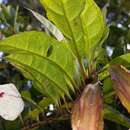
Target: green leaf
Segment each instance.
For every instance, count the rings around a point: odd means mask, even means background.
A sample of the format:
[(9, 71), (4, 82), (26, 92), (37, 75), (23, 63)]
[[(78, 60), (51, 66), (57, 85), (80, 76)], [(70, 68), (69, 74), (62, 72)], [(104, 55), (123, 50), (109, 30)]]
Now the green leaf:
[(42, 110), (38, 108), (36, 108), (33, 110), (29, 112), (29, 117), (30, 115), (33, 119), (37, 120), (40, 113), (45, 111), (43, 110), (50, 105), (49, 104), (53, 103), (53, 101), (49, 98), (44, 98), (46, 99), (42, 99), (38, 104), (41, 108), (44, 108)]
[[(21, 128), (21, 123), (19, 119), (16, 119), (15, 121), (6, 121), (5, 120), (1, 124), (4, 124), (4, 125), (1, 125), (0, 129), (1, 128), (1, 130), (4, 130), (5, 129), (5, 130), (19, 130)], [(2, 126), (5, 126), (5, 127), (2, 127)], [(1, 128), (2, 127), (2, 128)]]
[(21, 94), (22, 97), (27, 100), (31, 100), (31, 95), (29, 91), (22, 91)]
[(0, 41), (0, 49), (6, 52), (11, 54), (5, 58), (8, 59), (8, 60), (24, 73), (25, 76), (33, 81), (33, 85), (37, 85), (34, 87), (40, 92), (44, 94), (52, 99), (56, 102), (56, 101), (60, 101), (60, 97), (64, 99), (65, 94), (66, 95), (70, 98), (69, 90), (70, 90), (74, 91), (74, 87), (76, 87), (76, 80), (79, 81), (74, 77), (77, 77), (77, 60), (76, 58), (66, 44), (59, 42), (52, 38), (46, 35), (45, 33), (32, 31), (33, 32), (26, 32), (15, 35), (8, 38), (2, 41)]
[(126, 67), (130, 67), (130, 53), (128, 53), (117, 57), (113, 59), (107, 64), (106, 64), (99, 74), (98, 75), (100, 80), (103, 80), (109, 76), (109, 74), (108, 70), (111, 65), (118, 64), (122, 65)]
[(52, 21), (61, 31), (69, 41), (72, 48), (76, 55), (83, 58), (87, 56), (88, 60), (90, 61), (92, 60), (92, 56), (94, 51), (99, 44), (104, 34), (105, 32), (106, 34), (106, 26), (105, 24), (103, 15), (100, 9), (93, 0), (57, 0), (40, 0), (47, 12), (47, 15), (50, 21)]
[(130, 67), (130, 53), (129, 53), (122, 55), (113, 59), (110, 63), (110, 65), (115, 64), (120, 64), (126, 67)]
[(39, 120), (39, 114), (42, 112), (38, 110), (40, 109), (38, 109), (37, 108), (29, 112), (29, 117), (31, 117), (31, 119), (38, 120)]
[(104, 98), (104, 102), (110, 104), (112, 103), (115, 95), (115, 92), (112, 87), (112, 82), (110, 77), (109, 77), (103, 81), (103, 92)]
[(9, 26), (13, 26), (14, 27), (16, 23), (17, 15), (18, 11), (18, 7), (17, 6), (15, 10), (11, 5), (6, 6), (2, 4), (1, 7), (0, 17), (4, 24), (6, 24), (9, 28)]
[(104, 118), (108, 120), (112, 121), (123, 126), (124, 126), (128, 128), (130, 128), (130, 119), (126, 117), (126, 116), (122, 114), (118, 111), (107, 105), (105, 105), (104, 112)]
[(33, 99), (32, 101), (31, 95), (29, 91), (22, 91), (21, 94), (22, 97), (26, 100), (31, 103), (37, 107), (38, 107), (39, 110), (43, 110), (42, 109)]
[(43, 108), (44, 108), (53, 103), (53, 101), (49, 98), (44, 98), (38, 103), (40, 107), (41, 106)]
[(40, 22), (44, 25), (44, 27), (48, 29), (58, 41), (60, 41), (64, 40), (64, 36), (63, 35), (58, 28), (43, 16), (36, 12), (32, 10), (28, 9)]
[(109, 92), (113, 91), (111, 78), (109, 76), (108, 78), (104, 80), (103, 85), (103, 92), (104, 94), (108, 94)]

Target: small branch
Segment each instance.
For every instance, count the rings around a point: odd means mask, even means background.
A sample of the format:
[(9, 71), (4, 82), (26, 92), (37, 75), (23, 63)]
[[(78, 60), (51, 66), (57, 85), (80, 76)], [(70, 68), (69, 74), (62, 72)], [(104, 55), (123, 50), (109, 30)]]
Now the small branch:
[(56, 117), (52, 118), (54, 117), (49, 117), (47, 118), (45, 117), (44, 121), (37, 122), (29, 125), (22, 128), (21, 130), (30, 130), (38, 128), (41, 126), (43, 126), (47, 124), (50, 124), (62, 121), (67, 120), (71, 119), (70, 118), (69, 114), (67, 114), (65, 115), (60, 117)]
[(21, 114), (20, 113), (19, 118), (21, 122), (22, 126), (24, 126), (24, 122)]

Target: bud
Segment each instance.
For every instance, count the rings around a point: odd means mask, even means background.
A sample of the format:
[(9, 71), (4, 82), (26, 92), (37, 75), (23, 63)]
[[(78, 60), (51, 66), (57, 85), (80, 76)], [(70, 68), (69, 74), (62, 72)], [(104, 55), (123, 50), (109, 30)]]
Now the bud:
[(73, 130), (103, 130), (103, 111), (102, 98), (101, 93), (99, 88), (99, 84), (96, 83), (95, 85), (91, 84), (87, 85), (84, 90), (80, 98), (75, 102), (72, 113), (71, 121)]
[(130, 74), (129, 70), (128, 70), (124, 67), (120, 65), (114, 65), (112, 66), (111, 66), (109, 70), (112, 80), (113, 86), (116, 92), (116, 93), (123, 105), (128, 111), (130, 114)]

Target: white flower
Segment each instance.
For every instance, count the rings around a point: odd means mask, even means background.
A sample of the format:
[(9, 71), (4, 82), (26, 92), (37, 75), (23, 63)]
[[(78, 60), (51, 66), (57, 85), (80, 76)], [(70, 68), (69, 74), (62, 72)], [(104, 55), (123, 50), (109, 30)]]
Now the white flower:
[(14, 84), (3, 84), (5, 85), (0, 85), (0, 116), (6, 120), (8, 120), (12, 121), (16, 119), (20, 114), (23, 110), (24, 108), (24, 103), (22, 99), (20, 94)]

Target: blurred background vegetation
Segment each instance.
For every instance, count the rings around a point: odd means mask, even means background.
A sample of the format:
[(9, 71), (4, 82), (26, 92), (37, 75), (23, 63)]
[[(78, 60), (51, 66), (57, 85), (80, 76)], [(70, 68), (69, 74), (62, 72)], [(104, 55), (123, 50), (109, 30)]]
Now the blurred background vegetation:
[[(25, 109), (20, 118), (13, 122), (9, 122), (4, 120), (0, 117), (0, 130), (19, 130), (23, 128), (22, 130), (32, 130), (35, 128), (34, 130), (71, 130), (69, 115), (70, 111), (64, 112), (64, 109), (56, 109), (53, 105), (49, 105), (45, 103), (40, 102), (43, 97), (32, 87), (31, 81), (24, 78), (18, 70), (11, 66), (8, 62), (3, 60), (2, 57), (7, 54), (0, 52), (0, 84), (8, 83), (12, 82), (17, 86), (20, 92), (24, 92), (26, 99), (26, 105)], [(96, 0), (97, 3), (102, 9), (107, 8), (107, 14), (106, 21), (110, 29), (109, 37), (105, 42), (103, 46), (105, 50), (106, 56), (106, 60), (110, 60), (125, 53), (130, 52), (130, 0)], [(46, 15), (44, 9), (40, 4), (39, 0), (0, 0), (0, 40), (12, 35), (20, 32), (27, 31), (35, 30), (44, 31), (44, 27), (26, 8), (31, 9), (45, 16)], [(121, 125), (112, 122), (105, 119), (105, 130), (111, 129), (112, 130), (129, 130), (126, 128)], [(108, 104), (112, 104), (115, 108), (128, 117), (130, 117), (128, 113), (124, 109), (116, 98), (114, 102), (108, 101)], [(39, 102), (44, 105), (49, 106), (41, 113), (37, 111), (35, 102)], [(110, 85), (109, 81), (106, 81), (108, 86)], [(55, 117), (55, 120), (51, 120), (51, 117)]]

